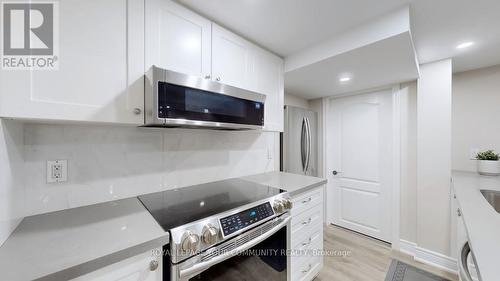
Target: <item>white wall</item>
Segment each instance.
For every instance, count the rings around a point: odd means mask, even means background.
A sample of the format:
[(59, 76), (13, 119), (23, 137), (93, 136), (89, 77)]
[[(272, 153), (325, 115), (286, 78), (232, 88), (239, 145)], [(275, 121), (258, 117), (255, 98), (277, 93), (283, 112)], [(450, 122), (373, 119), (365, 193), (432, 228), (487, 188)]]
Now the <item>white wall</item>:
[(417, 85), (415, 81), (409, 83), (401, 84), (400, 88), (401, 116), (401, 169), (401, 174), (400, 178), (401, 182), (400, 189), (400, 238), (408, 242), (415, 243), (416, 241), (417, 195), (417, 104)]
[(451, 59), (426, 64), (421, 66), (421, 75), (418, 81), (417, 112), (417, 234), (417, 246), (449, 256), (450, 252), (449, 246), (450, 232), (450, 188), (451, 166), (451, 108), (452, 86), (452, 68)]
[(24, 217), (24, 190), (21, 179), (30, 175), (24, 173), (22, 160), (23, 148), (22, 144), (23, 138), (23, 125), (20, 123), (0, 119), (0, 246)]
[(309, 105), (307, 100), (303, 98), (288, 94), (285, 93), (284, 98), (284, 104), (287, 105), (297, 107), (305, 108), (309, 108)]
[(500, 120), (500, 66), (496, 66), (461, 73), (453, 75), (452, 129), (452, 168), (458, 170), (476, 171), (476, 162), (470, 159), (470, 149), (476, 148), (482, 150), (493, 149), (500, 153), (500, 132), (499, 128)]

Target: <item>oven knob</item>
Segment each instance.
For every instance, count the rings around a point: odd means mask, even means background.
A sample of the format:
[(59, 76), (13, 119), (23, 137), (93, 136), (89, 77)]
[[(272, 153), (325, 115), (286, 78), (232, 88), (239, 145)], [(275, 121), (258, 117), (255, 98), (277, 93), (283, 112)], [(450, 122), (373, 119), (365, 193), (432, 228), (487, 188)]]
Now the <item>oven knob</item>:
[(292, 202), (290, 200), (286, 199), (283, 200), (285, 208), (288, 210), (292, 209)]
[(199, 236), (195, 234), (190, 231), (188, 231), (183, 234), (183, 238), (181, 244), (182, 250), (185, 251), (189, 251), (194, 252), (197, 250), (199, 242)]
[(210, 245), (215, 244), (213, 243), (217, 242), (218, 234), (218, 229), (212, 225), (210, 224), (208, 224), (204, 226), (203, 230), (202, 239), (205, 244)]
[(283, 203), (279, 200), (278, 200), (273, 204), (273, 208), (276, 213), (281, 213), (285, 211), (285, 207)]

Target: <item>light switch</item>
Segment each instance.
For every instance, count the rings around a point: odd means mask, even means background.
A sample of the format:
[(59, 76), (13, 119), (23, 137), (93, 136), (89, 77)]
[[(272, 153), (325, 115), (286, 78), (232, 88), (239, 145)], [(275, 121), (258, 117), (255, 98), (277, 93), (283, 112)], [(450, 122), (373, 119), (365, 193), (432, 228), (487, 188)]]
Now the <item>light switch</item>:
[(47, 183), (63, 182), (67, 181), (67, 160), (51, 160), (47, 161)]

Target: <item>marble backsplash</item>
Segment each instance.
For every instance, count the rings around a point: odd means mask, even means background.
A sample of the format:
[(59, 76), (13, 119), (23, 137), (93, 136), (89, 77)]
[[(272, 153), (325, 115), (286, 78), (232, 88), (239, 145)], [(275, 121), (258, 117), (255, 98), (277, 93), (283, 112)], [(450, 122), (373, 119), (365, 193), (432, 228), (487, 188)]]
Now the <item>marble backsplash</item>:
[[(106, 126), (24, 124), (23, 164), (24, 210), (26, 216), (109, 201), (167, 189), (176, 188), (200, 183), (270, 171), (279, 170), (279, 133), (250, 131), (223, 131), (176, 129), (159, 129)], [(63, 183), (46, 183), (46, 160), (68, 159), (68, 181)]]

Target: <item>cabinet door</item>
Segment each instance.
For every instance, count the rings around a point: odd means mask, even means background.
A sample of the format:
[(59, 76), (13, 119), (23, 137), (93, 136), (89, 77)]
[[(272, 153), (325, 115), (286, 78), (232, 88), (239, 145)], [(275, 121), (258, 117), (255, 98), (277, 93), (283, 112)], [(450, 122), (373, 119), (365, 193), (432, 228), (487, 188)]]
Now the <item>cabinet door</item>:
[[(162, 281), (162, 263), (161, 248), (157, 248), (157, 249), (135, 256), (84, 275), (71, 280), (73, 281), (129, 281)], [(150, 267), (153, 261), (157, 262), (159, 266), (155, 269)]]
[(146, 44), (146, 71), (153, 65), (166, 69), (202, 77), (209, 76), (211, 71), (210, 61), (211, 51), (211, 22), (206, 19), (171, 1), (167, 0), (146, 0), (146, 27), (145, 32)]
[(215, 24), (212, 24), (212, 79), (230, 85), (241, 88), (251, 89), (251, 71), (253, 67), (251, 64), (251, 50), (252, 46), (249, 42), (229, 31)]
[(139, 111), (143, 112), (144, 38), (144, 5), (142, 0), (68, 0), (59, 2), (59, 22), (57, 26), (59, 33), (59, 43), (58, 70), (0, 70), (0, 115), (5, 117), (39, 119), (120, 123), (143, 124), (143, 115)]
[(266, 95), (265, 108), (265, 114), (264, 129), (271, 131), (283, 131), (284, 117), (284, 79), (283, 60), (271, 53), (255, 46), (253, 58), (253, 86), (255, 91)]

